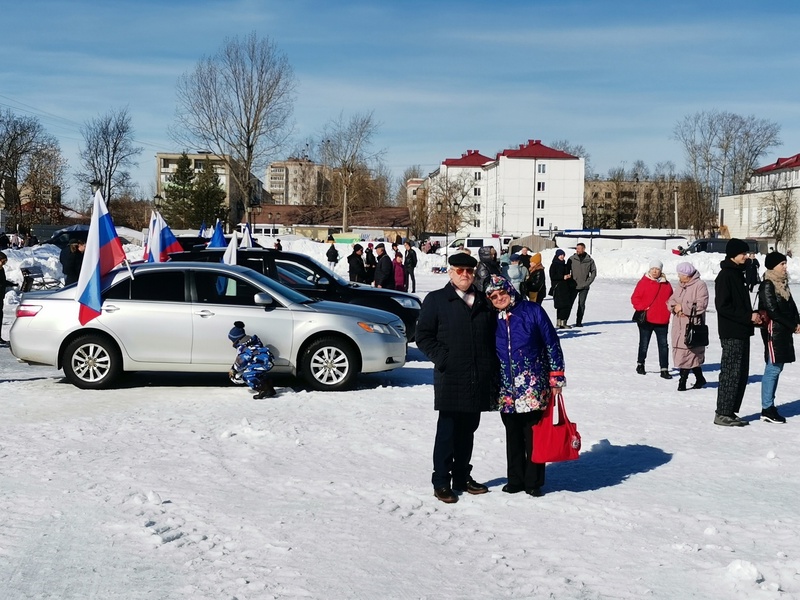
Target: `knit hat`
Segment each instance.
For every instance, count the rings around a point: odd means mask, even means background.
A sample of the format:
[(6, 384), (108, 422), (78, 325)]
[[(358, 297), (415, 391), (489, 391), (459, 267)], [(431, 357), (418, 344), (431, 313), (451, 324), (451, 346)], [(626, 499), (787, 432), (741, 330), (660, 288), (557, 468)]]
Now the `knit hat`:
[(368, 249), (372, 249), (373, 248), (373, 244), (372, 243), (368, 243)]
[(530, 260), (530, 264), (541, 264), (542, 258), (541, 253), (537, 253), (531, 256)]
[(741, 239), (731, 238), (726, 245), (726, 258), (732, 258), (741, 254), (745, 254), (750, 252), (749, 245)]
[(554, 256), (556, 257), (563, 256), (565, 255), (565, 251), (561, 249), (557, 249)]
[(235, 346), (239, 340), (247, 335), (245, 331), (245, 324), (241, 321), (234, 321), (234, 327), (229, 331), (228, 337), (231, 342)]
[(501, 276), (494, 274), (490, 276), (490, 280), (484, 284), (484, 292), (488, 298), (494, 291), (502, 290), (508, 293), (513, 299), (516, 293), (514, 287), (510, 281)]
[(773, 269), (777, 266), (783, 262), (787, 261), (787, 257), (783, 254), (779, 252), (775, 251), (766, 255), (765, 260), (765, 267), (769, 270)]
[(509, 258), (510, 262), (515, 262), (520, 260), (520, 254), (516, 253), (512, 253)]
[(363, 246), (360, 244), (356, 243), (353, 248), (354, 252), (359, 252), (357, 251), (363, 250)]
[(696, 271), (692, 264), (688, 262), (684, 262), (677, 265), (676, 269), (677, 273), (683, 275), (688, 276), (692, 276)]
[(650, 261), (649, 265), (649, 269), (658, 268), (659, 270), (663, 270), (663, 264), (660, 260), (656, 259), (654, 259)]

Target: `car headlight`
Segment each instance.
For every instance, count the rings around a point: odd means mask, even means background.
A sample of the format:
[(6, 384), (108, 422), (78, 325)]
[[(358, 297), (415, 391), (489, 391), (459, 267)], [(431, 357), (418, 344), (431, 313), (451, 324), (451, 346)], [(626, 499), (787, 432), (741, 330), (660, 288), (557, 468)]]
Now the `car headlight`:
[(397, 337), (403, 337), (395, 328), (387, 324), (363, 322), (358, 322), (358, 324), (361, 328), (370, 333), (377, 333), (396, 336)]
[(403, 296), (392, 296), (392, 299), (398, 303), (405, 308), (412, 309), (421, 309), (421, 304), (416, 298)]

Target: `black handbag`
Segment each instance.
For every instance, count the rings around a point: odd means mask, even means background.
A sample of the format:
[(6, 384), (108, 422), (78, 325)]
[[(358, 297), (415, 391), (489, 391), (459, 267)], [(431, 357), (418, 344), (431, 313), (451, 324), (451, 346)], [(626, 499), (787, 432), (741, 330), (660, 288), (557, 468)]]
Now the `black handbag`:
[(708, 327), (703, 321), (702, 315), (696, 315), (696, 302), (692, 307), (685, 333), (684, 342), (687, 348), (694, 348), (705, 347), (709, 345), (709, 332)]
[(632, 321), (638, 324), (642, 324), (646, 323), (646, 318), (647, 310), (638, 310), (633, 312)]

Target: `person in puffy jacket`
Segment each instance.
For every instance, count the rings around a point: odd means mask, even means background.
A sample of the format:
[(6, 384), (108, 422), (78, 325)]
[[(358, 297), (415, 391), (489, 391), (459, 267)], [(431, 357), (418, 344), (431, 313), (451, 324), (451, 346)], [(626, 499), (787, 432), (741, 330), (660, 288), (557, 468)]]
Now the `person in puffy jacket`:
[(524, 295), (521, 291), (521, 284), (526, 278), (528, 273), (525, 268), (520, 265), (520, 255), (516, 253), (510, 255), (508, 264), (503, 264), (501, 268), (502, 275), (510, 282), (516, 291), (524, 296)]
[(500, 386), (495, 408), (500, 411), (506, 434), (507, 473), (508, 483), (501, 489), (508, 494), (524, 491), (533, 496), (541, 496), (545, 478), (545, 465), (531, 462), (533, 427), (541, 419), (544, 409), (558, 391), (567, 384), (564, 375), (564, 359), (558, 335), (545, 311), (535, 302), (524, 302), (507, 279), (497, 276), (491, 276), (485, 287), (485, 294), (499, 315), (495, 339), (500, 368)]
[(489, 279), (491, 275), (495, 275), (502, 276), (500, 264), (497, 258), (497, 250), (492, 246), (482, 246), (478, 251), (478, 264), (475, 275), (475, 286), (479, 291), (483, 291), (483, 286)]
[(402, 291), (407, 291), (406, 285), (407, 277), (403, 261), (403, 254), (397, 251), (393, 262), (394, 276), (394, 289)]
[(546, 295), (546, 282), (545, 269), (542, 263), (542, 259), (541, 254), (537, 252), (530, 257), (530, 264), (526, 278), (520, 286), (520, 290), (523, 297), (541, 305)]
[(635, 311), (646, 311), (646, 319), (644, 323), (637, 323), (639, 330), (639, 342), (636, 372), (642, 375), (646, 374), (645, 365), (649, 344), (653, 333), (655, 332), (658, 350), (661, 377), (665, 379), (672, 379), (669, 369), (669, 357), (668, 326), (670, 319), (670, 314), (667, 303), (673, 293), (673, 288), (662, 273), (663, 265), (660, 260), (652, 260), (648, 271), (637, 284), (631, 297), (631, 302)]
[(228, 337), (232, 344), (239, 352), (229, 372), (230, 380), (238, 384), (245, 383), (253, 390), (257, 392), (252, 398), (257, 399), (262, 399), (276, 396), (276, 391), (272, 382), (267, 376), (267, 372), (271, 370), (273, 366), (272, 354), (256, 335), (247, 335), (243, 321), (236, 321), (233, 328), (229, 331)]
[(364, 261), (362, 257), (363, 253), (363, 245), (356, 243), (353, 247), (353, 252), (347, 257), (348, 265), (348, 270), (349, 280), (353, 282), (366, 283), (366, 278), (367, 276)]
[(766, 312), (769, 321), (760, 329), (765, 348), (765, 369), (761, 385), (761, 397), (762, 403), (761, 420), (771, 423), (785, 423), (786, 419), (778, 413), (774, 403), (778, 380), (785, 364), (795, 362), (796, 357), (793, 342), (793, 335), (800, 332), (800, 313), (789, 289), (786, 256), (778, 252), (771, 252), (765, 258), (766, 271), (759, 289), (759, 309)]

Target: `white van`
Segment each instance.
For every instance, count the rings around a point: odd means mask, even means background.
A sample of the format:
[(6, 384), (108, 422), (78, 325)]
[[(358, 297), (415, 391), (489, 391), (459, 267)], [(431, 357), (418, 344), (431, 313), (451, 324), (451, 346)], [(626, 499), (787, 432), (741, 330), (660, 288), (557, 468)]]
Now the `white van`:
[(457, 237), (446, 247), (440, 247), (436, 253), (440, 255), (449, 256), (459, 251), (460, 246), (470, 250), (471, 254), (477, 259), (479, 249), (484, 246), (492, 246), (496, 248), (498, 256), (502, 253), (503, 247), (501, 238), (492, 236), (484, 237), (477, 237), (469, 236), (467, 237)]

